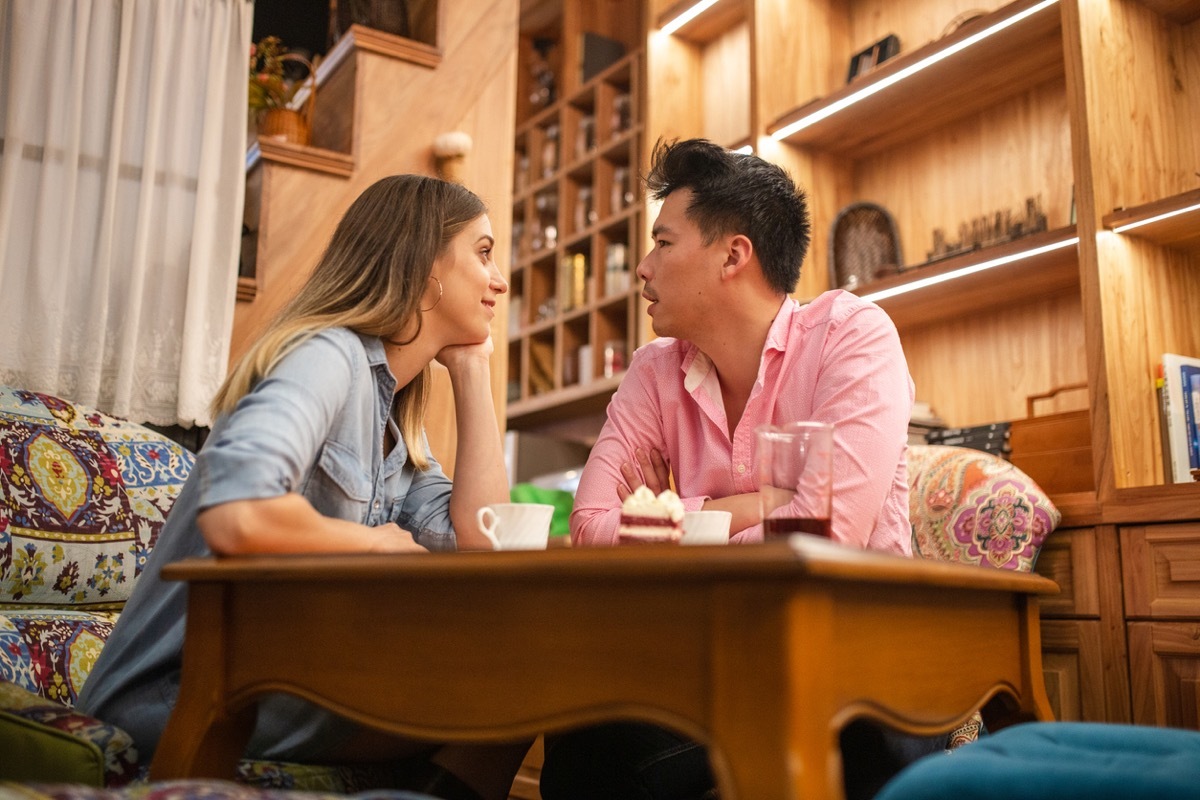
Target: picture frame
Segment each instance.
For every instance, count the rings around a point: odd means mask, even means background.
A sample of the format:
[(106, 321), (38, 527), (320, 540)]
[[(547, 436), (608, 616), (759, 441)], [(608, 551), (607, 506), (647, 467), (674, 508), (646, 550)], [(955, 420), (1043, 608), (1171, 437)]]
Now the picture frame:
[(880, 64), (898, 54), (900, 49), (900, 43), (898, 38), (894, 33), (889, 35), (854, 55), (850, 61), (847, 79), (848, 83), (857, 78), (867, 74)]

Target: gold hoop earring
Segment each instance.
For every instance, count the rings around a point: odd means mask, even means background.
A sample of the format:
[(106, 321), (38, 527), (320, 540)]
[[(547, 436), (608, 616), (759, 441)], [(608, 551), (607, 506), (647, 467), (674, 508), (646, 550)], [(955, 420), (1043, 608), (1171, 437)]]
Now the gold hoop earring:
[(429, 277), (436, 282), (439, 288), (439, 294), (437, 300), (428, 308), (421, 308), (420, 312), (427, 312), (433, 310), (440, 302), (444, 293), (443, 285), (434, 275)]

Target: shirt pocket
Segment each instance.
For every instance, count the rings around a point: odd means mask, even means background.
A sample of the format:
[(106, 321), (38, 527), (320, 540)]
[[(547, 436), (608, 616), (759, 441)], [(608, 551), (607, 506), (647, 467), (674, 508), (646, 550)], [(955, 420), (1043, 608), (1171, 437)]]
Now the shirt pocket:
[(306, 495), (312, 505), (324, 515), (352, 521), (364, 522), (368, 517), (374, 482), (371, 476), (364, 469), (355, 453), (345, 446), (333, 441), (326, 441), (318, 460), (315, 478)]

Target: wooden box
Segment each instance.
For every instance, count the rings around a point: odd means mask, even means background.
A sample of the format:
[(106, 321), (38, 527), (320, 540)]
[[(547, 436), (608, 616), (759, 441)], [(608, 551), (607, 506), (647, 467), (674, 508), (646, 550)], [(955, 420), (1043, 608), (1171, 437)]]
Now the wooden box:
[(1033, 404), (1035, 400), (1052, 397), (1060, 391), (1082, 387), (1072, 386), (1059, 388), (1050, 394), (1028, 398), (1029, 417), (1025, 419), (1012, 421), (1010, 431), (1011, 462), (1028, 475), (1049, 495), (1076, 492), (1091, 492), (1095, 490), (1090, 423), (1090, 416), (1087, 409), (1039, 416), (1033, 416)]

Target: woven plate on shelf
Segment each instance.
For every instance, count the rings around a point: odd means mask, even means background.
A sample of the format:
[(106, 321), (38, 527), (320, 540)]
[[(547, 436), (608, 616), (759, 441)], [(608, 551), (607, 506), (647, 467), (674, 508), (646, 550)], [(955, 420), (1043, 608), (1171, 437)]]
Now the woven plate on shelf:
[(830, 282), (832, 287), (855, 290), (883, 276), (899, 272), (902, 261), (898, 232), (894, 219), (882, 206), (867, 202), (857, 202), (847, 206), (840, 211), (830, 231), (829, 258)]

